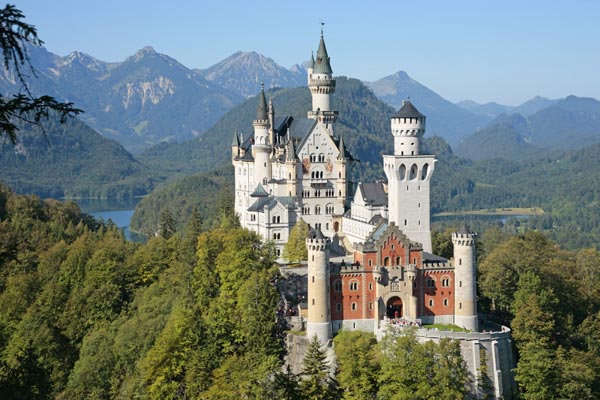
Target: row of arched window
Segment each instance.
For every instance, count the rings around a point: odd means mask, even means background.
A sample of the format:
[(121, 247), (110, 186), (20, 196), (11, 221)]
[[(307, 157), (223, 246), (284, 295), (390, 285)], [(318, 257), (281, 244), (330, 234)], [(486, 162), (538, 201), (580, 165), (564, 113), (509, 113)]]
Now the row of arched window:
[(309, 159), (311, 163), (314, 162), (325, 162), (325, 155), (323, 154), (316, 155), (314, 154), (310, 154)]

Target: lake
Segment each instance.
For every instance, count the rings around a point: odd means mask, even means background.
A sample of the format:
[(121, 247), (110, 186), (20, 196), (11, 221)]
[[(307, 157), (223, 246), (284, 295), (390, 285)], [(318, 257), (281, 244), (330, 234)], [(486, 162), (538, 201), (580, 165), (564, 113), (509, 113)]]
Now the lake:
[(108, 220), (112, 220), (118, 227), (123, 229), (126, 239), (138, 242), (145, 239), (139, 235), (132, 234), (129, 229), (131, 217), (133, 216), (135, 206), (142, 198), (129, 198), (125, 199), (73, 199), (79, 206), (83, 212), (91, 215), (98, 219)]

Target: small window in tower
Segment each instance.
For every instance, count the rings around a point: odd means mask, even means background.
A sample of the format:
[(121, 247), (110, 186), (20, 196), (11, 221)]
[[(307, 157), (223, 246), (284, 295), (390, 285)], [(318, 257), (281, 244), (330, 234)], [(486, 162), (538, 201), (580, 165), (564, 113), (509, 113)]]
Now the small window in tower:
[(407, 226), (407, 219), (404, 220), (404, 225)]
[(368, 260), (368, 265), (371, 266), (372, 266), (372, 260)]
[(459, 281), (459, 287), (462, 287), (462, 281)]
[(315, 300), (313, 297), (312, 301), (312, 305), (315, 305)]
[(341, 280), (338, 280), (334, 281), (334, 291), (339, 292), (343, 291), (342, 290), (342, 282)]
[(312, 277), (312, 283), (316, 282), (315, 281), (315, 277), (313, 275)]
[(429, 307), (433, 307), (434, 305), (434, 301), (433, 299), (429, 299)]
[(419, 219), (418, 223), (419, 227), (421, 225), (420, 221)]
[(444, 277), (444, 279), (443, 277), (441, 281), (442, 283), (442, 287), (449, 287), (450, 285), (450, 279), (448, 277)]
[(369, 302), (369, 309), (372, 310), (373, 308), (373, 303), (371, 302)]
[(462, 265), (462, 259), (459, 258), (459, 265)]
[(339, 311), (337, 312), (341, 311), (342, 307), (341, 303), (337, 303), (336, 306), (336, 311)]
[(462, 309), (462, 303), (459, 303), (459, 309)]
[(429, 288), (435, 288), (435, 282), (432, 278), (428, 277), (426, 280), (426, 286)]
[(351, 281), (349, 285), (350, 292), (351, 291), (357, 291), (358, 289), (358, 282), (354, 281)]
[(448, 307), (448, 300), (446, 297), (443, 301), (443, 303), (444, 307)]
[(356, 310), (357, 308), (357, 303), (352, 303), (351, 308), (352, 310)]

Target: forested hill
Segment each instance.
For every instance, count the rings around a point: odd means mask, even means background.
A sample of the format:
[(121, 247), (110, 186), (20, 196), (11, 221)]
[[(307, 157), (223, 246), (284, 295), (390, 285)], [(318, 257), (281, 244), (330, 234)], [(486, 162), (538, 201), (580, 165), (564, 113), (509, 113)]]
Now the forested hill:
[(42, 197), (60, 198), (65, 197), (128, 197), (146, 194), (151, 191), (158, 179), (156, 175), (149, 172), (147, 168), (137, 161), (117, 142), (105, 138), (77, 119), (69, 119), (65, 124), (61, 124), (56, 117), (52, 117), (47, 121), (42, 122), (44, 130), (29, 124), (21, 124), (18, 136), (18, 144), (14, 145), (6, 140), (0, 141), (0, 179), (16, 191), (22, 193), (35, 193)]
[[(342, 135), (350, 152), (362, 161), (357, 167), (363, 174), (370, 170), (374, 163), (380, 163), (383, 151), (391, 151), (393, 144), (390, 131), (389, 122), (394, 109), (375, 97), (365, 85), (356, 79), (338, 77), (336, 91), (333, 97), (333, 108), (339, 111), (339, 117), (335, 129), (336, 135)], [(138, 157), (141, 161), (154, 168), (164, 169), (170, 172), (183, 172), (189, 174), (209, 171), (230, 163), (231, 141), (235, 132), (247, 135), (252, 134), (252, 121), (255, 116), (258, 103), (257, 97), (253, 97), (229, 111), (222, 119), (204, 133), (202, 137), (179, 144), (165, 143), (152, 147)], [(311, 99), (308, 87), (271, 90), (267, 92), (267, 97), (273, 97), (276, 116), (291, 115), (297, 118), (306, 118), (306, 113), (311, 107)]]

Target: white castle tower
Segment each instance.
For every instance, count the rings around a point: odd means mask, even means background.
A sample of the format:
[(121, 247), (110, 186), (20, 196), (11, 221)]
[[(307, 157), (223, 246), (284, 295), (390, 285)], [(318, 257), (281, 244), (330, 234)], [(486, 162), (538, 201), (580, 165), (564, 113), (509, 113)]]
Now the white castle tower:
[(404, 101), (401, 109), (391, 119), (391, 129), (394, 140), (394, 155), (383, 155), (384, 168), (388, 181), (388, 199), (389, 221), (394, 223), (412, 240), (422, 244), (424, 251), (432, 253), (430, 222), (430, 181), (436, 160), (433, 155), (420, 155), (420, 141), (425, 132), (425, 121), (426, 117), (415, 108), (410, 101)]
[(336, 119), (339, 112), (331, 110), (331, 98), (335, 90), (336, 82), (332, 75), (332, 70), (323, 35), (323, 31), (321, 31), (321, 37), (316, 59), (311, 55), (311, 63), (308, 69), (308, 86), (312, 95), (312, 111), (308, 111), (308, 118), (316, 119), (324, 123), (331, 136), (333, 132), (331, 125)]
[(323, 235), (319, 228), (311, 231), (306, 241), (306, 245), (308, 250), (308, 291), (307, 295), (308, 311), (308, 317), (306, 331), (309, 339), (316, 335), (324, 346), (332, 337), (331, 317), (329, 289), (330, 281), (329, 256), (330, 240)]
[(473, 331), (478, 331), (478, 322), (476, 290), (476, 260), (475, 256), (476, 246), (476, 234), (469, 231), (466, 225), (462, 225), (457, 232), (452, 234), (452, 239), (454, 250), (455, 290), (455, 324)]
[(271, 169), (270, 154), (272, 150), (272, 145), (270, 135), (270, 124), (267, 109), (267, 105), (264, 92), (264, 83), (260, 93), (256, 119), (253, 121), (254, 135), (254, 142), (252, 149), (254, 160), (254, 181), (256, 185), (261, 184), (265, 185), (272, 177)]

